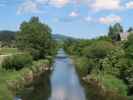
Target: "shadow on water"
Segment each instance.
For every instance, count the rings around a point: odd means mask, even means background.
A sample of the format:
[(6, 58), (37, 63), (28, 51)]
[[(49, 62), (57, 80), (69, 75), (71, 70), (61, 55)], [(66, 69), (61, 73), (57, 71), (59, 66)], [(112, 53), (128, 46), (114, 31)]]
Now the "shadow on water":
[(31, 85), (27, 86), (21, 91), (18, 91), (20, 92), (16, 95), (21, 96), (19, 97), (23, 100), (48, 100), (48, 98), (50, 95), (51, 91), (51, 87), (50, 78), (49, 79), (50, 75), (50, 72), (45, 72), (47, 73), (43, 73), (41, 76), (34, 80), (34, 81)]

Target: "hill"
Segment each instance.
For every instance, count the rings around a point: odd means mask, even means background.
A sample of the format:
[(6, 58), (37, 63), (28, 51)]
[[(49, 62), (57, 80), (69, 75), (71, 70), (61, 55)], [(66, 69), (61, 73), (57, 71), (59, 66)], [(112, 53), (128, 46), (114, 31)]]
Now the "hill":
[(54, 34), (52, 35), (53, 39), (54, 39), (58, 41), (64, 41), (68, 39), (74, 39), (72, 37), (59, 34)]
[(15, 40), (16, 32), (13, 31), (3, 30), (4, 31), (0, 31), (0, 41), (3, 41), (8, 42), (14, 40)]

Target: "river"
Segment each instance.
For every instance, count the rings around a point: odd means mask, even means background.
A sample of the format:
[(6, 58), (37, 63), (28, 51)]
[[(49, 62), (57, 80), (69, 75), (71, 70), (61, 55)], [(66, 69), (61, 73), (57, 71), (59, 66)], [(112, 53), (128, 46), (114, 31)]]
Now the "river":
[[(33, 85), (26, 88), (21, 92), (21, 96), (22, 100), (86, 100), (84, 90), (81, 84), (77, 74), (74, 66), (71, 61), (71, 60), (63, 50), (61, 48), (58, 53), (54, 61), (53, 68), (55, 69), (50, 73), (52, 74), (46, 73), (44, 73), (39, 79), (35, 80), (35, 84), (34, 82)], [(27, 92), (22, 92), (25, 91)]]
[(63, 50), (60, 50), (58, 53), (57, 57), (56, 57), (54, 65), (53, 64), (54, 70), (51, 77), (51, 83), (52, 89), (51, 87), (52, 91), (51, 96), (49, 99), (50, 100), (85, 100), (85, 94), (83, 88), (80, 83), (79, 79), (75, 70), (75, 68), (70, 59), (64, 52)]

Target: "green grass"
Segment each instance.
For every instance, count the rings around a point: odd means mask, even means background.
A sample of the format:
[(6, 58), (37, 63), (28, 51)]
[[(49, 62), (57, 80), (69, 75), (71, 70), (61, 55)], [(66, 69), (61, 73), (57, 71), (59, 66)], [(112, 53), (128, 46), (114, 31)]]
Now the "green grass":
[(124, 96), (128, 95), (127, 94), (127, 87), (125, 83), (120, 79), (112, 75), (106, 74), (102, 74), (104, 75), (100, 74), (96, 75), (97, 74), (93, 74), (90, 76), (97, 80), (99, 80), (99, 81), (101, 84), (102, 85), (106, 88), (105, 89), (116, 92), (121, 95)]
[[(101, 71), (100, 74), (99, 73), (98, 75), (96, 70), (91, 70), (93, 71), (89, 74), (90, 78), (95, 79), (93, 80), (98, 80), (100, 82), (101, 86), (102, 86), (106, 89), (105, 90), (113, 91), (123, 96), (126, 96), (127, 94), (127, 89), (128, 89), (126, 84), (120, 79), (114, 76), (107, 73), (104, 73), (104, 75)], [(81, 57), (82, 58), (72, 57), (73, 60), (74, 58), (74, 62), (76, 66), (76, 68), (77, 70), (80, 75), (80, 77), (84, 77), (84, 76), (88, 75), (87, 71), (89, 67), (90, 66), (94, 66), (93, 62), (88, 61), (87, 63), (87, 60)]]
[[(31, 71), (34, 73), (38, 73), (39, 71), (39, 67), (40, 67), (45, 64), (48, 65), (49, 63), (49, 61), (47, 60), (38, 60), (40, 61), (35, 61), (32, 63), (34, 64), (29, 67), (26, 67), (19, 71), (14, 71), (16, 70), (12, 71), (9, 71), (5, 70), (0, 67), (0, 100), (13, 100), (13, 95), (14, 97), (13, 90), (12, 92), (9, 88), (9, 81), (16, 81), (19, 83), (17, 84), (23, 85), (25, 85), (23, 84), (28, 82), (24, 82), (20, 80), (24, 79), (25, 75)], [(15, 88), (21, 88), (16, 86), (15, 86)], [(16, 92), (15, 90), (14, 93)]]
[(88, 63), (86, 58), (84, 57), (77, 57), (73, 56), (72, 58), (75, 65), (76, 65), (76, 69), (81, 76), (83, 76), (87, 75), (88, 71), (88, 64), (87, 66)]
[(17, 53), (18, 52), (17, 48), (0, 48), (0, 55), (4, 55)]

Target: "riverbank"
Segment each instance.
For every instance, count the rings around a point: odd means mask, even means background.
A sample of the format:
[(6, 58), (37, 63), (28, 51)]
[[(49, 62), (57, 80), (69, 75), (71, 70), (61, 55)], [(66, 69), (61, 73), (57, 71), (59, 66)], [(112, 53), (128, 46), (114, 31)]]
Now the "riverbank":
[(22, 89), (27, 85), (31, 84), (34, 80), (36, 78), (40, 76), (41, 74), (46, 72), (47, 71), (53, 69), (51, 68), (51, 64), (50, 62), (52, 61), (45, 59), (47, 60), (44, 60), (34, 61), (32, 65), (29, 67), (24, 67), (22, 70), (18, 71), (12, 71), (0, 70), (1, 71), (0, 74), (1, 74), (0, 77), (0, 87), (1, 85), (0, 92), (0, 100), (13, 100), (15, 95), (16, 95), (17, 91), (21, 90)]
[(89, 100), (128, 100), (128, 96), (127, 98), (126, 93), (127, 95), (126, 91), (127, 87), (126, 86), (123, 82), (123, 81), (113, 76), (108, 74), (106, 75), (98, 74), (94, 72), (90, 73), (89, 72), (87, 68), (88, 67), (83, 67), (86, 66), (85, 63), (85, 59), (80, 58), (82, 57), (75, 56), (71, 56), (72, 59), (74, 64), (75, 64), (77, 72), (78, 73), (82, 83), (85, 89), (87, 98)]

